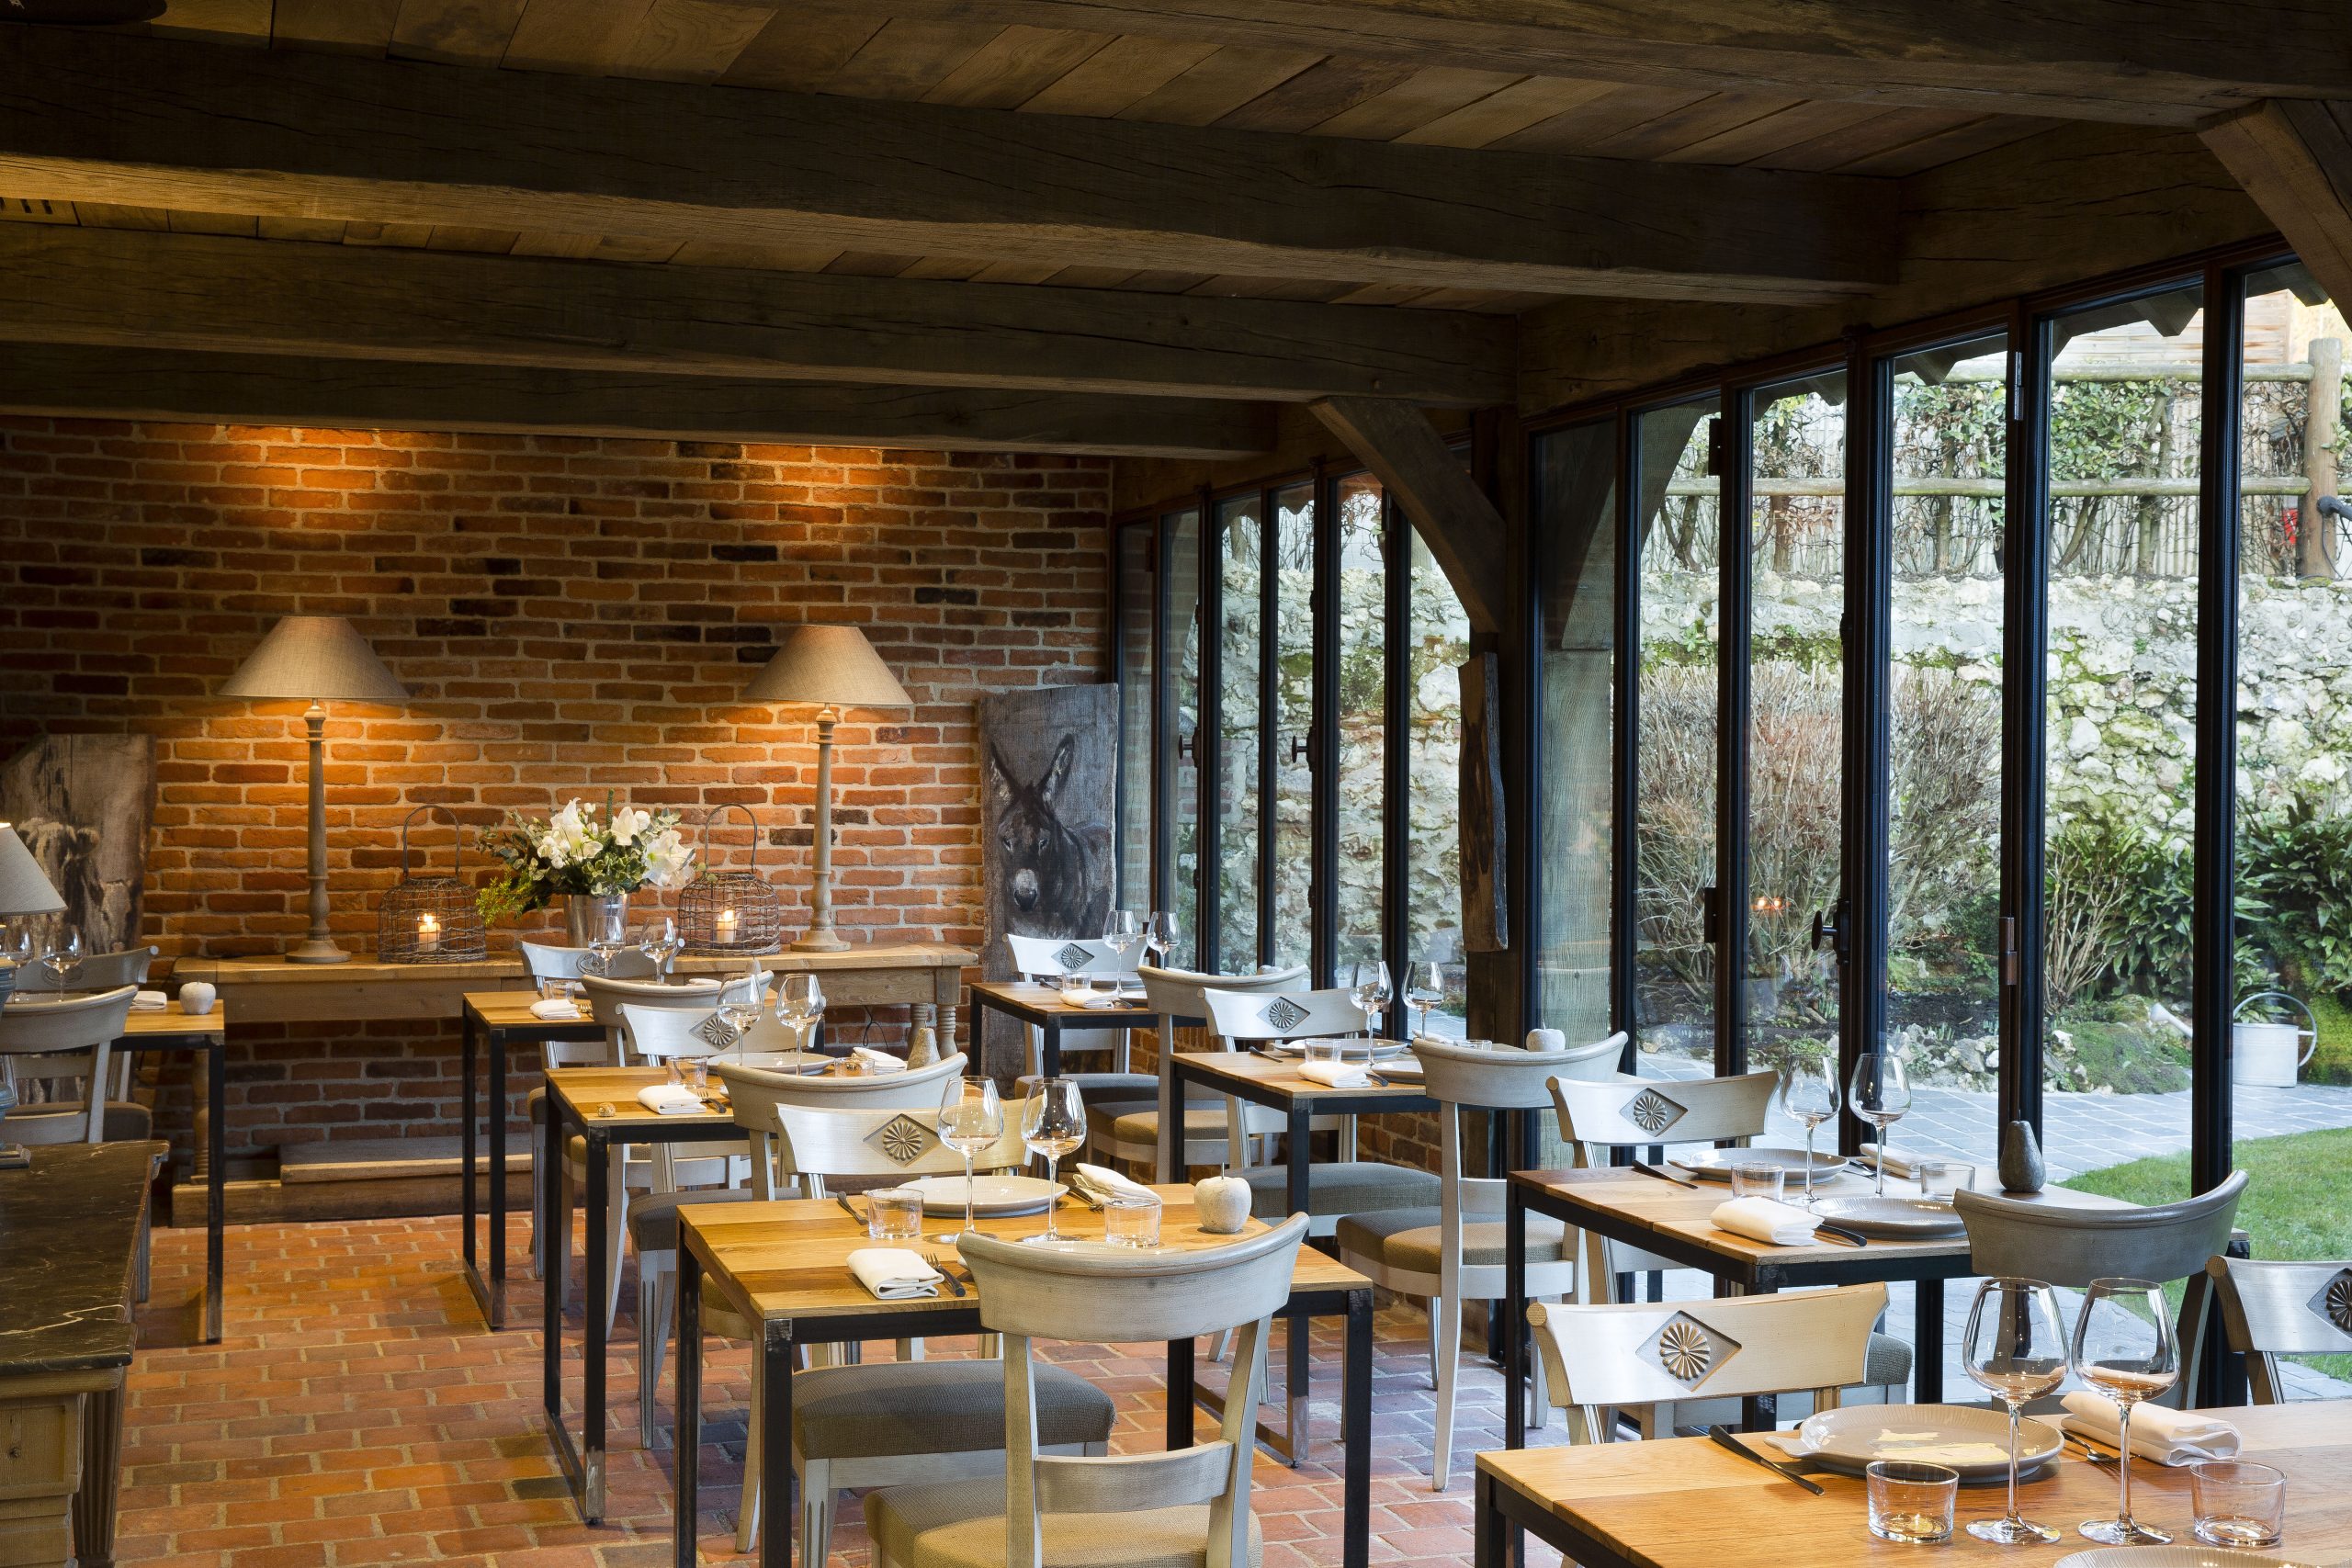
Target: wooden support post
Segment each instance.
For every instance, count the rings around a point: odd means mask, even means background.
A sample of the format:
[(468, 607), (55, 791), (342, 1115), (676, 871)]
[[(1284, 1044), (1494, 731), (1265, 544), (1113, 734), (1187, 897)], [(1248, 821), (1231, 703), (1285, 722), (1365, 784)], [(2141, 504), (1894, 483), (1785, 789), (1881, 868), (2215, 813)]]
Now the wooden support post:
[(2339, 303), (2352, 300), (2352, 99), (2276, 99), (2260, 102), (2202, 130), (2203, 141), (2291, 243), (2305, 266)]
[(2309, 385), (2304, 447), (2307, 487), (2301, 500), (2298, 533), (2298, 568), (2305, 578), (2333, 578), (2341, 575), (2330, 542), (2337, 530), (2337, 520), (2320, 514), (2320, 501), (2338, 494), (2338, 468), (2334, 445), (2339, 434), (2343, 374), (2343, 342), (2332, 337), (2312, 340), (2307, 352), (2312, 374)]

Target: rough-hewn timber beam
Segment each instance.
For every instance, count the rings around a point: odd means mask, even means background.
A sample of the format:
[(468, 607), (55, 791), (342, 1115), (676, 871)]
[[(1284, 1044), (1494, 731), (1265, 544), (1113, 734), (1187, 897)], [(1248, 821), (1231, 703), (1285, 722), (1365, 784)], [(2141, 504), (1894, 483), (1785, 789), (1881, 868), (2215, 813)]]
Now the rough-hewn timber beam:
[(1382, 482), (1391, 496), (1402, 505), (1459, 598), (1475, 632), (1496, 634), (1503, 627), (1510, 575), (1507, 525), (1497, 509), (1419, 409), (1385, 399), (1338, 398), (1315, 401), (1312, 411)]
[(0, 412), (361, 428), (548, 433), (987, 451), (1028, 451), (1226, 458), (1265, 450), (1272, 434), (1271, 405), (1008, 390), (955, 389), (300, 358), (51, 344), (17, 344), (0, 355)]
[(2297, 250), (2299, 258), (2336, 301), (2352, 303), (2352, 98), (2331, 101), (2278, 101), (2263, 103), (2205, 130), (2203, 141)]
[(797, 10), (872, 17), (983, 22), (1190, 39), (1254, 48), (1403, 59), (1431, 65), (1721, 90), (2191, 127), (2213, 113), (2264, 97), (2337, 95), (2352, 73), (2352, 8), (2329, 0), (797, 0)]
[(1332, 280), (1792, 304), (1848, 297), (1893, 277), (1892, 219), (1881, 182), (1744, 169), (1491, 152), (662, 84), (223, 48), (164, 39), (0, 28), (0, 188), (16, 197), (241, 213), (841, 248)]
[(705, 375), (1292, 400), (1335, 393), (1382, 395), (1461, 407), (1508, 401), (1512, 395), (1514, 322), (1464, 311), (1375, 310), (1296, 303), (363, 248), (21, 223), (0, 225), (0, 340)]

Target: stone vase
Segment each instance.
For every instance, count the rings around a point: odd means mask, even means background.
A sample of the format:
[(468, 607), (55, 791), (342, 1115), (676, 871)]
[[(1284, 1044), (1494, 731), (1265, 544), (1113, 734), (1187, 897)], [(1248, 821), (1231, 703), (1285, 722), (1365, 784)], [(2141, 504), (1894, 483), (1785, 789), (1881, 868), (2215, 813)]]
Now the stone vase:
[(567, 945), (577, 948), (590, 947), (598, 938), (599, 932), (609, 928), (611, 921), (617, 918), (620, 932), (625, 935), (628, 894), (619, 893), (607, 895), (587, 894), (564, 895)]
[(2001, 1134), (1997, 1169), (2004, 1191), (2029, 1193), (2041, 1191), (2046, 1180), (2046, 1164), (2030, 1123), (2023, 1121), (2007, 1122)]

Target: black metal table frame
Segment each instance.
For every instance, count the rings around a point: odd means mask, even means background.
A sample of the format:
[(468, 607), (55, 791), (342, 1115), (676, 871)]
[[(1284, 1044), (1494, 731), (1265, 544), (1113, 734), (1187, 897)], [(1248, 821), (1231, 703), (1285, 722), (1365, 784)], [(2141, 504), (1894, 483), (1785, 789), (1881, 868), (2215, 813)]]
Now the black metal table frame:
[(1091, 1030), (1112, 1028), (1128, 1029), (1159, 1023), (1163, 1016), (1145, 1004), (1114, 1006), (1088, 1011), (1090, 1016), (1081, 1020), (1032, 1007), (1016, 999), (992, 995), (977, 986), (969, 990), (975, 1041), (981, 1040), (980, 1014), (995, 1011), (1021, 1024), (1035, 1027), (1041, 1031), (1040, 1067), (1043, 1076), (1050, 1077), (1060, 1076), (1060, 1036), (1065, 1027)]
[[(806, 1345), (973, 1334), (982, 1331), (978, 1303), (961, 1308), (823, 1315), (765, 1322), (753, 1375), (763, 1380), (759, 1562), (766, 1568), (789, 1568), (795, 1509), (791, 1462), (792, 1375), (797, 1348)], [(1304, 1347), (1307, 1322), (1317, 1315), (1343, 1315), (1343, 1568), (1366, 1568), (1369, 1563), (1373, 1320), (1372, 1286), (1297, 1290), (1275, 1315), (1291, 1322), (1286, 1337)], [(700, 1433), (702, 1260), (690, 1230), (681, 1236), (676, 1323), (673, 1556), (676, 1568), (693, 1568), (696, 1559)], [(1195, 1341), (1168, 1341), (1167, 1445), (1171, 1450), (1193, 1445)], [(757, 1319), (748, 1303), (736, 1303), (742, 1316)]]
[(1479, 1466), (1475, 1476), (1474, 1547), (1473, 1568), (1514, 1568), (1524, 1561), (1522, 1529), (1561, 1551), (1564, 1562), (1584, 1568), (1634, 1568), (1633, 1561), (1606, 1541), (1574, 1528), (1555, 1512)]
[[(1526, 1415), (1524, 1402), (1527, 1360), (1525, 1216), (1532, 1213), (1668, 1259), (1753, 1294), (1801, 1287), (1904, 1281), (1915, 1284), (1914, 1381), (1917, 1402), (1933, 1404), (1942, 1399), (1943, 1282), (1975, 1273), (1966, 1250), (1939, 1255), (1898, 1254), (1868, 1247), (1842, 1251), (1834, 1257), (1786, 1264), (1751, 1263), (1746, 1268), (1684, 1237), (1643, 1228), (1623, 1216), (1601, 1215), (1569, 1203), (1551, 1189), (1528, 1179), (1543, 1173), (1515, 1172), (1508, 1179), (1506, 1211), (1505, 1389), (1507, 1449), (1524, 1447)], [(1747, 1401), (1742, 1424), (1751, 1429), (1770, 1425), (1770, 1401)]]
[[(463, 1276), (490, 1330), (505, 1329), (507, 1263), (506, 1228), (507, 1050), (509, 1043), (593, 1042), (605, 1038), (606, 1030), (590, 1020), (549, 1021), (526, 1026), (491, 1025), (469, 1006), (463, 1013), (461, 1071), (461, 1211)], [(490, 1116), (487, 1135), (489, 1149), (489, 1272), (486, 1280), (480, 1266), (477, 1237), (476, 1161), (480, 1107), (477, 1089), (481, 1035), (488, 1034)]]
[[(608, 1157), (614, 1145), (724, 1141), (729, 1134), (707, 1118), (632, 1118), (625, 1122), (584, 1118), (549, 1085), (541, 1153), (541, 1202), (537, 1220), (548, 1244), (543, 1281), (543, 1405), (557, 1454), (585, 1524), (602, 1523), (605, 1503), (608, 1333), (605, 1310), (610, 1271), (619, 1268), (620, 1258), (606, 1257), (608, 1230), (605, 1218), (610, 1200)], [(564, 1418), (561, 1397), (563, 1283), (571, 1258), (569, 1228), (555, 1220), (566, 1137), (574, 1132), (583, 1139), (585, 1241), (584, 1252), (582, 1440), (575, 1445)]]
[(206, 1284), (202, 1319), (202, 1343), (218, 1344), (222, 1338), (222, 1295), (224, 1278), (225, 1176), (225, 1033), (223, 1030), (190, 1031), (181, 1034), (157, 1033), (121, 1036), (110, 1047), (117, 1052), (200, 1052), (204, 1055), (206, 1071), (207, 1242)]

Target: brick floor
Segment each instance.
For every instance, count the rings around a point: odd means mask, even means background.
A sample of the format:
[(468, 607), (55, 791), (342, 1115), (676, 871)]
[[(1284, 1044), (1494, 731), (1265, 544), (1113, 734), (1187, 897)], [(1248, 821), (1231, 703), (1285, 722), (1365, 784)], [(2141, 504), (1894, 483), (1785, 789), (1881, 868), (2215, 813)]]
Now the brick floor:
[[(633, 1289), (628, 1290), (611, 1362), (610, 1518), (594, 1529), (579, 1524), (540, 1420), (538, 1333), (485, 1331), (458, 1269), (454, 1218), (232, 1228), (228, 1232), (224, 1344), (198, 1344), (195, 1304), (202, 1276), (202, 1231), (157, 1232), (152, 1303), (139, 1314), (142, 1348), (130, 1375), (119, 1558), (149, 1568), (328, 1568), (430, 1562), (514, 1568), (651, 1568), (669, 1562), (673, 1473), (666, 1381), (662, 1441), (647, 1451), (637, 1439)], [(1374, 1460), (1374, 1562), (1469, 1562), (1469, 1452), (1500, 1445), (1499, 1379), (1466, 1358), (1453, 1488), (1433, 1494), (1425, 1476), (1433, 1399), (1426, 1384), (1425, 1317), (1408, 1307), (1377, 1316)], [(1337, 1325), (1317, 1336), (1312, 1461), (1293, 1472), (1260, 1455), (1253, 1495), (1271, 1568), (1338, 1563), (1340, 1529)], [(699, 1538), (704, 1561), (730, 1562), (746, 1401), (748, 1353), (727, 1348), (709, 1357)], [(1157, 1347), (1055, 1347), (1055, 1356), (1114, 1393), (1121, 1410), (1115, 1450), (1156, 1450), (1165, 1424)], [(866, 1564), (868, 1547), (854, 1500), (842, 1509), (832, 1562)], [(516, 1258), (524, 1321), (539, 1300)], [(933, 1341), (934, 1353), (968, 1353), (968, 1341)], [(576, 1337), (568, 1388), (578, 1389)]]

